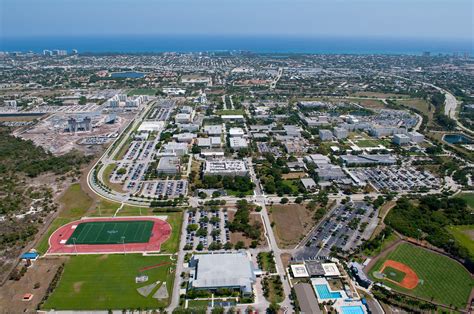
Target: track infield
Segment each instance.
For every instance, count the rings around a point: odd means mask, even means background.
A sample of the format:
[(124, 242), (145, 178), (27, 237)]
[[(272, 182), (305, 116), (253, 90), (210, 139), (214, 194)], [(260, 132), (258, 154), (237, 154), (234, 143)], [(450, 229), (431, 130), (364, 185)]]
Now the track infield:
[(167, 240), (171, 234), (171, 226), (164, 220), (157, 217), (122, 217), (118, 218), (84, 218), (80, 220), (69, 223), (59, 228), (53, 233), (49, 239), (49, 248), (46, 254), (86, 254), (109, 253), (131, 253), (154, 252), (160, 251), (161, 244)]
[(141, 243), (148, 242), (151, 235), (151, 231), (153, 226), (153, 221), (146, 220), (138, 221), (103, 221), (85, 222), (79, 223), (71, 236), (65, 244), (106, 244), (129, 243)]
[[(405, 242), (401, 242), (389, 251), (382, 253), (381, 258), (376, 261), (367, 271), (370, 278), (377, 282), (381, 282), (394, 290), (437, 303), (452, 307), (462, 309), (467, 307), (471, 291), (474, 287), (474, 281), (469, 271), (458, 262), (448, 257), (432, 251)], [(415, 285), (412, 289), (400, 285), (407, 276), (407, 269), (401, 269), (392, 262), (397, 262), (402, 265), (406, 266), (414, 272), (418, 279), (416, 286), (413, 277), (413, 285)], [(384, 271), (384, 267), (391, 267), (406, 274), (404, 279), (400, 282), (386, 275), (390, 270)], [(383, 278), (378, 278), (380, 273), (384, 274)]]

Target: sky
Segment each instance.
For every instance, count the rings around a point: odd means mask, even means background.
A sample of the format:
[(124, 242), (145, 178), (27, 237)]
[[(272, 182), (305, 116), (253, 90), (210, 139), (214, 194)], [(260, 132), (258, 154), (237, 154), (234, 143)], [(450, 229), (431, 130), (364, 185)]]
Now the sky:
[(474, 33), (474, 0), (469, 0), (0, 0), (0, 37), (8, 38), (17, 37), (63, 36), (155, 35), (252, 35), (331, 37), (339, 37), (432, 38), (443, 40), (472, 40)]

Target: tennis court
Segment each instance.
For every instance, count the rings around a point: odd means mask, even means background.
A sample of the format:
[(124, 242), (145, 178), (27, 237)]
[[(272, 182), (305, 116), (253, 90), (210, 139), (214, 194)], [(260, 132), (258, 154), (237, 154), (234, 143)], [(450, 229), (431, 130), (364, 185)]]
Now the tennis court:
[(66, 244), (106, 244), (129, 243), (145, 243), (149, 241), (153, 228), (154, 222), (149, 220), (133, 220), (129, 221), (103, 221), (83, 222), (77, 225), (72, 234), (67, 240)]

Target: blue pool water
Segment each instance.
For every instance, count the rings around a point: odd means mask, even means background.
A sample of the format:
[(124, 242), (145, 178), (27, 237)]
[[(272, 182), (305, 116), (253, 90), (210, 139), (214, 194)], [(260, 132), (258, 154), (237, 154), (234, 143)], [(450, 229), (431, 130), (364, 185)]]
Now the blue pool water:
[(364, 312), (361, 306), (343, 306), (341, 307), (343, 314), (364, 314)]
[(145, 76), (145, 74), (140, 72), (116, 72), (111, 74), (111, 77), (116, 78), (141, 78)]
[(316, 284), (315, 287), (317, 291), (320, 298), (321, 299), (337, 299), (342, 298), (342, 296), (340, 292), (331, 292), (326, 284)]
[(443, 140), (451, 144), (471, 144), (472, 142), (470, 138), (462, 134), (446, 134), (445, 136), (444, 134)]

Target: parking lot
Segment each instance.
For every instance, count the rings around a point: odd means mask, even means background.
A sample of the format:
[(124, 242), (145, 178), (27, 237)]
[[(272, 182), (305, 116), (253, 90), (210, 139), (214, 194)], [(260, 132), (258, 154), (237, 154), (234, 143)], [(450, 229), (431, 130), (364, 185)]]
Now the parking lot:
[[(217, 210), (208, 210), (203, 209), (199, 210), (188, 210), (185, 215), (186, 232), (186, 246), (191, 250), (197, 250), (199, 245), (202, 244), (202, 250), (207, 250), (212, 242), (222, 244), (224, 244), (230, 241), (230, 232), (226, 225), (228, 219), (228, 215), (227, 211), (223, 209)], [(189, 230), (188, 225), (195, 225), (196, 230)]]
[(364, 202), (352, 202), (347, 204), (337, 206), (328, 218), (321, 222), (318, 228), (314, 230), (310, 238), (295, 256), (298, 259), (315, 259), (328, 257), (333, 247), (343, 251), (348, 252), (362, 243), (362, 239), (369, 239), (379, 222), (378, 211), (371, 206)]
[(354, 170), (350, 171), (362, 181), (370, 183), (379, 191), (384, 189), (398, 191), (416, 190), (421, 188), (428, 189), (436, 189), (440, 187), (440, 180), (433, 175), (428, 171), (419, 171), (412, 167), (379, 167), (377, 168), (371, 168)]
[(146, 197), (151, 197), (153, 198), (161, 196), (163, 197), (166, 196), (169, 198), (175, 198), (181, 195), (187, 195), (188, 183), (186, 180), (158, 180), (160, 181), (146, 182), (143, 183), (143, 188), (140, 194)]

